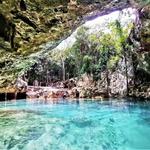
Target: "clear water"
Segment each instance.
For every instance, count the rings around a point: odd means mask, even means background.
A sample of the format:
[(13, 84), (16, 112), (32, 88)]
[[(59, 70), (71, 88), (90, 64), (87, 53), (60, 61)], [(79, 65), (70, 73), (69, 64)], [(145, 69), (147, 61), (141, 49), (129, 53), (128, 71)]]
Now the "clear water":
[(50, 103), (36, 100), (37, 101), (30, 101), (20, 100), (22, 101), (4, 102), (0, 102), (0, 150), (150, 150), (150, 103), (134, 103), (123, 101), (113, 101), (105, 102), (95, 101), (97, 102), (89, 101), (83, 101), (79, 103), (73, 102), (63, 102), (55, 104)]

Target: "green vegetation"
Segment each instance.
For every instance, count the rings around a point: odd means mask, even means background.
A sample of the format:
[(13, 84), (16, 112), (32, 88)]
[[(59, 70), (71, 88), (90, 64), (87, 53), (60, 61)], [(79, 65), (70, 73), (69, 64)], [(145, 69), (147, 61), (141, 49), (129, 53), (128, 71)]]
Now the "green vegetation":
[(87, 30), (89, 30), (87, 28), (83, 27), (78, 30), (76, 38), (76, 41), (72, 48), (63, 50), (58, 52), (59, 51), (54, 51), (52, 54), (51, 58), (56, 59), (54, 60), (58, 62), (63, 59), (64, 63), (65, 61), (66, 70), (66, 74), (69, 74), (70, 77), (76, 77), (82, 74), (86, 73), (90, 75), (93, 75), (94, 79), (96, 80), (100, 79), (100, 74), (107, 69), (113, 70), (117, 65), (120, 59), (124, 54), (127, 49), (128, 45), (126, 41), (133, 26), (129, 25), (126, 29), (122, 28), (118, 20), (115, 22), (110, 24), (109, 29), (110, 29), (108, 33), (100, 31), (100, 32), (95, 34), (89, 35)]

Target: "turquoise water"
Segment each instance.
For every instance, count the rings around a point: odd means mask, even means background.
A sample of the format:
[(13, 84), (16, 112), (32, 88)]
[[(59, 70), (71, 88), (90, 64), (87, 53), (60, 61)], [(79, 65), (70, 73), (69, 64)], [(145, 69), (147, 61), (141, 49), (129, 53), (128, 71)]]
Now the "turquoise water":
[(49, 102), (45, 102), (38, 100), (34, 101), (30, 101), (20, 100), (21, 101), (3, 102), (0, 103), (0, 150), (150, 150), (150, 103), (133, 103), (125, 101), (111, 101), (107, 102), (95, 101), (81, 101), (79, 104), (75, 102), (64, 102), (58, 103), (53, 104)]

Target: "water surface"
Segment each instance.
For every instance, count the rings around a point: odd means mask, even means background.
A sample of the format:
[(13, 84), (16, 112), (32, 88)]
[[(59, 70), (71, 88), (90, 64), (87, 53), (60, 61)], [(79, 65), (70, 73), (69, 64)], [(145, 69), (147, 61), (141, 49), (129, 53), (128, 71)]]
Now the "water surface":
[(33, 101), (19, 100), (21, 101), (1, 102), (0, 105), (0, 150), (150, 150), (150, 103), (146, 102), (140, 103), (136, 103), (124, 101), (111, 101), (107, 102), (97, 101), (81, 101), (79, 104), (75, 102), (67, 102), (63, 101), (59, 103), (54, 104), (50, 102), (46, 102), (38, 100)]

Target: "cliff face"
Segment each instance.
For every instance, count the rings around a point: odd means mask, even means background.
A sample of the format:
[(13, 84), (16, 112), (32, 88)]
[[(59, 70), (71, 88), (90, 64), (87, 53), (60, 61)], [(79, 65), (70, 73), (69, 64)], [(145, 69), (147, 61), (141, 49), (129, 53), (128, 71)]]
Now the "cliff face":
[(111, 96), (124, 96), (128, 93), (129, 96), (131, 96), (139, 98), (150, 98), (150, 3), (146, 1), (131, 1), (131, 6), (137, 9), (137, 19), (132, 30), (129, 38), (128, 38), (130, 46), (133, 47), (128, 51), (127, 52), (127, 70), (128, 80), (128, 84), (127, 86), (124, 61), (118, 63), (118, 66), (114, 72), (109, 76), (110, 80), (110, 84), (109, 88), (110, 90)]
[[(124, 60), (120, 61), (112, 74), (109, 75), (110, 83), (109, 88), (111, 97), (112, 96), (123, 96), (123, 98), (127, 94), (134, 97), (141, 98), (150, 98), (150, 2), (146, 1), (134, 1), (130, 1), (132, 7), (137, 9), (137, 19), (132, 30), (130, 35), (128, 39), (128, 44), (132, 47), (126, 52), (127, 54), (127, 59), (126, 57), (127, 65), (127, 74), (128, 80), (126, 77), (125, 63)], [(106, 85), (106, 81), (105, 81), (102, 86), (104, 86), (106, 90), (107, 89)], [(101, 86), (100, 89), (102, 89)]]
[(150, 3), (146, 3), (146, 1), (141, 2), (137, 1), (136, 5), (134, 5), (139, 11), (139, 19), (135, 25), (135, 27), (132, 33), (131, 34), (130, 38), (132, 42), (134, 51), (135, 53), (133, 56), (134, 63), (133, 64), (135, 74), (134, 77), (135, 82), (136, 86), (135, 87), (130, 89), (130, 93), (132, 96), (141, 97), (150, 97), (150, 87), (149, 89), (150, 81)]
[(147, 0), (142, 1), (138, 0), (131, 0), (131, 5), (137, 9), (139, 13), (139, 20), (137, 20), (137, 21), (134, 32), (135, 34), (133, 38), (134, 40), (135, 38), (135, 41), (139, 42), (141, 47), (137, 48), (138, 49), (141, 51), (146, 52), (146, 51), (149, 52), (150, 40), (150, 1), (145, 1)]

